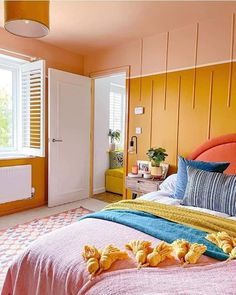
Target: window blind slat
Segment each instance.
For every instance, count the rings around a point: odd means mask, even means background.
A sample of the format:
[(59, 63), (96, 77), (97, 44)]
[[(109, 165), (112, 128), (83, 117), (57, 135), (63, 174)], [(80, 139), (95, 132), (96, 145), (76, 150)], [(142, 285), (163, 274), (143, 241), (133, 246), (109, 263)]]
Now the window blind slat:
[(109, 129), (115, 130), (119, 130), (121, 133), (121, 140), (119, 144), (120, 147), (123, 147), (124, 141), (123, 135), (124, 131), (124, 104), (125, 96), (124, 89), (121, 89), (112, 85), (111, 84), (110, 88), (109, 113)]
[(21, 87), (22, 91), (22, 141), (23, 149), (26, 149), (34, 155), (40, 156), (44, 156), (44, 147), (45, 143), (44, 136), (44, 88), (45, 70), (45, 66), (44, 61), (37, 61), (22, 66), (22, 83)]

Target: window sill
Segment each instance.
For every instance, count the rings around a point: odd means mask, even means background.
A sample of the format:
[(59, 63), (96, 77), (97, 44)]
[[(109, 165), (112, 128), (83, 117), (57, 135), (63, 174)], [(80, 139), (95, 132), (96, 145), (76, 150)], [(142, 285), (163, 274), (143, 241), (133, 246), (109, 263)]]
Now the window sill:
[(1, 154), (0, 152), (0, 160), (15, 160), (20, 159), (35, 158), (34, 156), (24, 155), (25, 154), (9, 153), (5, 153)]

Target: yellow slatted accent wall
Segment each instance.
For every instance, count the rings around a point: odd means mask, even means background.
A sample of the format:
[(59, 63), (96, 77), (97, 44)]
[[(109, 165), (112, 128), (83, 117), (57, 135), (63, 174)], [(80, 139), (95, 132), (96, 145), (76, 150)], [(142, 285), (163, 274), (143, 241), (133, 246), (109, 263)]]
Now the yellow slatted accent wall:
[[(138, 155), (130, 155), (128, 160), (129, 168), (134, 164), (137, 159), (147, 160), (146, 152), (150, 146), (165, 147), (169, 155), (166, 161), (170, 163), (172, 172), (176, 172), (177, 158), (178, 154), (185, 156), (195, 148), (206, 140), (223, 134), (236, 132), (236, 66), (234, 62), (231, 69), (230, 63), (225, 63), (197, 68), (195, 79), (194, 76), (194, 69), (171, 72), (167, 74), (167, 83), (165, 83), (165, 74), (152, 75), (142, 78), (141, 99), (139, 94), (140, 78), (134, 78), (130, 79), (130, 112), (129, 137), (135, 134), (135, 127), (142, 127), (142, 134), (138, 135)], [(145, 106), (145, 111), (143, 115), (134, 115), (134, 108), (137, 106)], [(229, 84), (231, 82), (230, 105), (228, 104)], [(195, 82), (195, 98), (193, 94), (194, 80)], [(165, 103), (165, 90), (166, 92), (166, 106)]]

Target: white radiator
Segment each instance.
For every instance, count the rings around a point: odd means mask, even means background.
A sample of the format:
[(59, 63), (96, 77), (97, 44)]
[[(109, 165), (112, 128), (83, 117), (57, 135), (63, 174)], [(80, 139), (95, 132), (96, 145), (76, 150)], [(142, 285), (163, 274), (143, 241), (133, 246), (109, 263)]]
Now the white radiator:
[(30, 198), (31, 196), (32, 179), (31, 172), (31, 165), (18, 165), (20, 166), (2, 167), (0, 169), (0, 203), (4, 203)]

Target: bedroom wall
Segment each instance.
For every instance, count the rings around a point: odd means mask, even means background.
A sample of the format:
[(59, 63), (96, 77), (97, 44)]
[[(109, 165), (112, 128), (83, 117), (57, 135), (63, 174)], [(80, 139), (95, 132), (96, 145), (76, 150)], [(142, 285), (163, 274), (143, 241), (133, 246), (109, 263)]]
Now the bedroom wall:
[[(85, 74), (129, 65), (131, 74), (129, 82), (130, 88), (129, 138), (135, 134), (135, 127), (142, 127), (143, 133), (138, 136), (138, 155), (129, 155), (129, 167), (138, 159), (146, 159), (146, 151), (151, 146), (161, 146), (167, 149), (169, 155), (167, 160), (171, 165), (171, 172), (176, 171), (177, 158), (178, 154), (186, 155), (207, 139), (226, 133), (236, 132), (236, 122), (235, 118), (236, 110), (236, 65), (232, 62), (236, 54), (235, 36), (236, 32), (234, 16), (229, 14), (226, 18), (207, 20), (168, 32), (148, 37), (115, 47), (85, 57)], [(145, 106), (145, 111), (143, 115), (134, 115), (134, 106)]]
[(94, 109), (94, 153), (93, 166), (94, 164), (93, 173), (93, 193), (96, 194), (100, 193), (105, 192), (105, 172), (109, 167), (109, 155), (107, 151), (109, 147), (109, 140), (108, 136), (109, 128), (109, 109), (110, 87), (110, 77), (103, 78), (99, 78), (95, 80), (95, 86)]
[[(0, 48), (4, 48), (8, 50), (16, 51), (24, 54), (39, 57), (46, 60), (46, 66), (74, 73), (83, 74), (83, 57), (79, 55), (66, 51), (38, 40), (28, 39), (24, 39), (11, 35), (0, 28)], [(47, 157), (45, 158), (19, 159), (20, 160), (0, 160), (0, 167), (27, 164), (31, 164), (33, 173), (32, 178), (32, 183), (36, 191), (35, 196), (31, 199), (3, 204), (0, 204), (0, 216), (3, 215), (43, 205), (47, 202)], [(0, 53), (3, 53), (0, 49)]]

